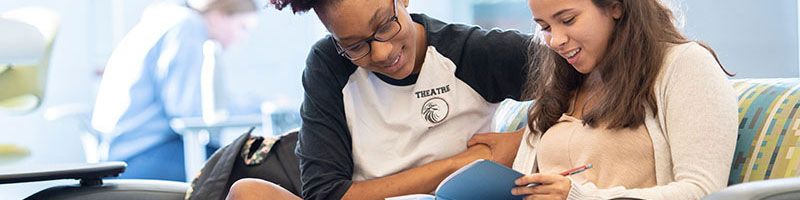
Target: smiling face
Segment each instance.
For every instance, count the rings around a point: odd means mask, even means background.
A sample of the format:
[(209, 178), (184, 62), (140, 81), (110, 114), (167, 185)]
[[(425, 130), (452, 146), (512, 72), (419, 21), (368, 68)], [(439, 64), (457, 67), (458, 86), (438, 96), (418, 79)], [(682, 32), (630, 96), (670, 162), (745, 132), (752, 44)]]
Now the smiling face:
[(621, 15), (621, 9), (618, 3), (606, 8), (597, 7), (591, 0), (529, 0), (528, 2), (535, 21), (541, 28), (546, 45), (556, 52), (575, 68), (579, 72), (583, 74), (587, 74), (593, 71), (598, 63), (604, 56), (611, 37), (614, 31), (615, 19), (619, 19)]
[[(400, 25), (400, 31), (392, 38), (386, 42), (376, 41), (370, 41), (371, 51), (363, 57), (352, 61), (356, 65), (365, 69), (385, 75), (394, 79), (404, 79), (415, 71), (418, 39), (417, 28), (405, 9), (408, 4), (408, 0), (342, 0), (325, 7), (321, 10), (315, 10), (320, 19), (330, 33), (343, 49), (348, 49), (367, 39), (387, 23), (396, 23), (391, 20), (395, 15), (395, 10), (398, 17), (397, 21)], [(398, 3), (393, 6), (394, 2)]]

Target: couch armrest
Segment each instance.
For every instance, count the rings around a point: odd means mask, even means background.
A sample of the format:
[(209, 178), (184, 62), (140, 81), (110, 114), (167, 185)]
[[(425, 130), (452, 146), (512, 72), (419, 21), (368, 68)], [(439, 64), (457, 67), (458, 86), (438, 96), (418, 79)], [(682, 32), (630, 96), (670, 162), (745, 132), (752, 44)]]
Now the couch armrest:
[(55, 180), (62, 179), (80, 179), (80, 184), (75, 184), (55, 186), (40, 191), (25, 199), (49, 199), (82, 200), (107, 199), (119, 200), (140, 199), (165, 200), (176, 200), (184, 198), (189, 187), (189, 183), (170, 181), (148, 180), (126, 180), (120, 179), (102, 180), (106, 177), (116, 177), (125, 170), (126, 164), (122, 162), (104, 162), (102, 163), (83, 163), (52, 165), (22, 166), (15, 166), (0, 168), (0, 184)]
[(706, 200), (717, 200), (740, 199), (765, 200), (777, 200), (800, 199), (800, 177), (795, 177), (791, 178), (787, 178), (750, 182), (734, 185), (717, 192), (711, 194), (702, 199)]
[(100, 163), (74, 163), (54, 165), (42, 165), (30, 166), (32, 165), (4, 167), (0, 169), (0, 184), (11, 183), (18, 183), (36, 181), (43, 181), (63, 179), (79, 179), (82, 186), (89, 186), (102, 185), (102, 179), (106, 177), (115, 177), (124, 172), (127, 165), (123, 162), (104, 162)]
[(140, 199), (155, 200), (183, 200), (189, 187), (189, 183), (171, 181), (149, 180), (115, 179), (117, 180), (107, 180), (103, 185), (95, 186), (68, 185), (56, 186), (38, 192), (25, 199), (52, 199), (75, 200), (136, 200)]

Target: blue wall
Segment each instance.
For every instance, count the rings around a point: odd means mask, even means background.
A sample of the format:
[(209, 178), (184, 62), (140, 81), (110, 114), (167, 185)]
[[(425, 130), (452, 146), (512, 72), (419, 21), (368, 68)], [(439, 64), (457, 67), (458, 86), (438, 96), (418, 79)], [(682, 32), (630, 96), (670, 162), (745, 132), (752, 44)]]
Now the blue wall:
[(734, 78), (764, 78), (787, 77), (798, 77), (798, 29), (797, 0), (773, 0), (765, 1), (743, 0), (727, 0), (723, 1), (709, 0), (684, 0), (681, 6), (684, 10), (686, 19), (685, 31), (690, 38), (704, 41), (716, 51), (722, 63), (730, 72), (739, 74)]

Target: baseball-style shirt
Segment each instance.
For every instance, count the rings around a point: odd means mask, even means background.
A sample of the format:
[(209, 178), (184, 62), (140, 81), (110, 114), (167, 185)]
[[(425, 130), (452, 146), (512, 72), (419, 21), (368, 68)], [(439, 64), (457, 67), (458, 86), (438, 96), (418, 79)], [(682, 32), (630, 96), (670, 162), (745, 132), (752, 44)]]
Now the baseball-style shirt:
[(490, 131), (492, 118), (499, 102), (507, 98), (520, 99), (521, 91), (528, 71), (525, 64), (531, 36), (517, 31), (484, 30), (479, 27), (456, 24), (447, 24), (422, 14), (411, 14), (412, 20), (424, 26), (427, 40), (426, 54), (420, 73), (398, 80), (358, 67), (337, 53), (330, 35), (322, 39), (314, 45), (307, 59), (307, 66), (303, 75), (305, 98), (301, 109), (302, 123), (296, 154), (300, 157), (301, 178), (303, 185), (303, 197), (307, 199), (340, 199), (353, 182), (373, 179), (395, 174), (434, 161), (450, 157), (465, 150), (467, 142), (473, 134)]

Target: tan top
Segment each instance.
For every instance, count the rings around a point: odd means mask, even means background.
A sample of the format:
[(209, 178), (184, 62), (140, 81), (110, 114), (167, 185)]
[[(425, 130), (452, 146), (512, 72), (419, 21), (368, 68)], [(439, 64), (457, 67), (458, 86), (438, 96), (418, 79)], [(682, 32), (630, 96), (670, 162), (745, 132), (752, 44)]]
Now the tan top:
[[(592, 183), (579, 184), (573, 180), (568, 199), (610, 199), (620, 197), (632, 197), (646, 199), (699, 199), (708, 194), (726, 187), (736, 143), (738, 119), (737, 97), (731, 83), (727, 78), (710, 52), (695, 42), (675, 45), (669, 49), (654, 87), (658, 112), (647, 110), (645, 126), (652, 142), (657, 186), (640, 189), (632, 189), (619, 186), (607, 189), (600, 189)], [(515, 170), (525, 173), (536, 173), (536, 157), (541, 135), (526, 130), (513, 165)]]
[(617, 186), (623, 186), (627, 188), (644, 188), (656, 186), (652, 141), (645, 127), (612, 130), (603, 128), (593, 128), (588, 125), (584, 126), (581, 120), (563, 113), (558, 123), (553, 126), (542, 136), (541, 143), (537, 152), (538, 165), (540, 172), (556, 174), (591, 163), (593, 168), (571, 176), (572, 180), (581, 185), (588, 182), (595, 183), (599, 189), (605, 189)]

